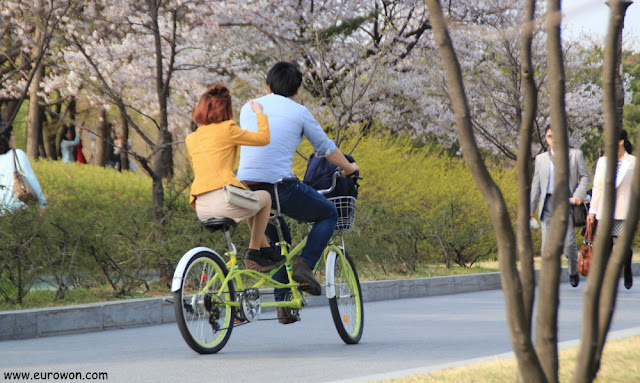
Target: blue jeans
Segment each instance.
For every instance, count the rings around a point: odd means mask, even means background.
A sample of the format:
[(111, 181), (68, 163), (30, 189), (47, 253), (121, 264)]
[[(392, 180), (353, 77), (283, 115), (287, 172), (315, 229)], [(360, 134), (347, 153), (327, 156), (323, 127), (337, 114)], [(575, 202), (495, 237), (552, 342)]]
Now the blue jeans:
[[(279, 184), (278, 191), (281, 213), (293, 219), (304, 222), (314, 222), (313, 227), (309, 233), (306, 244), (303, 250), (299, 261), (303, 261), (313, 268), (319, 260), (324, 249), (333, 235), (337, 220), (337, 212), (334, 204), (311, 187), (301, 182), (287, 182)], [(273, 276), (274, 280), (284, 283), (288, 282), (285, 268), (281, 267)], [(276, 208), (275, 192), (273, 186), (257, 188), (269, 191), (272, 197), (272, 208)], [(288, 289), (276, 289), (276, 300), (283, 300)], [(288, 233), (288, 228), (283, 227), (283, 233)]]

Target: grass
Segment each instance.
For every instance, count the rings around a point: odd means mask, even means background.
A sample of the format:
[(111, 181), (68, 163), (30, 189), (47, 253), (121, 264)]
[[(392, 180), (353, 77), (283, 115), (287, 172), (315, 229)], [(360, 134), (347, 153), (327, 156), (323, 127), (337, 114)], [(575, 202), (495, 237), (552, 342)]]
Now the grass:
[[(518, 376), (517, 367), (515, 359), (504, 359), (434, 372), (429, 374), (420, 374), (398, 379), (384, 381), (390, 383), (469, 383), (476, 382), (489, 383), (518, 382)], [(612, 382), (623, 383), (640, 382), (640, 336), (624, 339), (607, 341), (604, 351), (602, 365), (595, 382)], [(559, 352), (559, 383), (566, 383), (570, 382), (574, 372), (578, 348), (570, 348)]]
[(64, 300), (57, 299), (55, 291), (33, 289), (24, 297), (21, 305), (0, 302), (0, 311), (11, 310), (18, 310), (40, 308), (73, 305), (121, 300), (124, 299), (130, 299), (160, 297), (171, 295), (169, 288), (159, 283), (149, 284), (149, 290), (145, 290), (133, 291), (125, 295), (117, 295), (113, 289), (108, 286), (85, 288), (70, 289), (66, 292)]
[[(0, 302), (0, 311), (39, 308), (80, 304), (126, 299), (145, 298), (171, 295), (170, 288), (167, 284), (157, 283), (151, 283), (148, 290), (142, 288), (124, 295), (118, 295), (110, 286), (70, 289), (65, 294), (64, 300), (60, 300), (55, 297), (55, 291), (33, 289), (24, 297), (21, 305), (4, 302)], [(358, 271), (361, 282), (367, 281), (401, 279), (418, 278), (441, 276), (494, 272), (498, 271), (497, 262), (488, 262), (486, 263), (478, 263), (471, 267), (462, 267), (454, 264), (449, 268), (442, 264), (420, 264), (413, 273), (402, 270), (394, 270), (383, 274), (376, 266), (363, 263), (358, 263)]]
[[(167, 296), (171, 295), (169, 285), (160, 283), (150, 283), (148, 290), (141, 288), (136, 291), (132, 291), (125, 295), (118, 295), (108, 286), (88, 288), (69, 289), (66, 293), (64, 300), (56, 299), (54, 291), (33, 289), (24, 297), (21, 305), (4, 302), (0, 301), (0, 311), (51, 307), (119, 300)], [(415, 271), (410, 272), (400, 269), (392, 270), (383, 274), (376, 265), (365, 263), (357, 263), (359, 277), (362, 282), (369, 281), (403, 279), (483, 273), (499, 272), (498, 261), (481, 261), (470, 267), (462, 267), (455, 264), (448, 268), (443, 264), (425, 263), (419, 264)], [(534, 267), (540, 269), (540, 258), (536, 257)], [(566, 260), (563, 256), (562, 265), (566, 267)]]
[(357, 263), (357, 269), (360, 281), (392, 280), (395, 279), (402, 279), (421, 278), (441, 276), (460, 275), (494, 272), (499, 271), (497, 261), (490, 261), (477, 263), (470, 267), (462, 267), (455, 264), (448, 268), (443, 263), (422, 263), (418, 265), (414, 271), (409, 271), (402, 268), (397, 268), (390, 270), (385, 273), (381, 272), (379, 266), (373, 263), (367, 263), (363, 262)]
[[(61, 306), (130, 299), (168, 296), (171, 295), (169, 286), (161, 283), (149, 283), (149, 290), (142, 288), (124, 295), (119, 295), (109, 286), (86, 288), (68, 289), (63, 300), (56, 299), (54, 291), (33, 289), (24, 297), (21, 305), (4, 302), (0, 302), (0, 311), (28, 309)], [(499, 272), (498, 261), (481, 261), (470, 267), (462, 267), (455, 264), (448, 268), (444, 264), (422, 263), (412, 272), (400, 269), (391, 270), (383, 274), (376, 265), (365, 263), (357, 263), (359, 277), (362, 282), (369, 281), (403, 279), (483, 273)], [(536, 258), (535, 268), (540, 268), (539, 258)], [(563, 259), (563, 265), (566, 266), (566, 259)]]

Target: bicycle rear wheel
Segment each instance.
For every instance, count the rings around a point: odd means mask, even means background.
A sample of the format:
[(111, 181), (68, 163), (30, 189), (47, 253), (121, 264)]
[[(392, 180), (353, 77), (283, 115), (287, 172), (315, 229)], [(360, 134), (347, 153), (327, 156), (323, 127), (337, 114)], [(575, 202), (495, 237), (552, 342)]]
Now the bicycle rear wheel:
[(230, 301), (235, 299), (235, 290), (233, 281), (229, 281), (227, 285), (223, 288), (222, 284), (228, 271), (225, 263), (217, 254), (206, 251), (197, 254), (190, 260), (185, 269), (180, 289), (174, 292), (174, 312), (179, 329), (186, 343), (195, 351), (201, 354), (207, 354), (216, 353), (224, 347), (232, 332), (235, 309), (224, 304), (223, 301)]
[(334, 260), (328, 260), (333, 266), (333, 272), (327, 272), (327, 285), (335, 287), (335, 295), (329, 299), (329, 304), (331, 311), (333, 320), (338, 333), (344, 342), (348, 344), (357, 344), (361, 338), (363, 331), (364, 316), (362, 295), (359, 280), (352, 260), (345, 252), (343, 257), (336, 253), (333, 256)]

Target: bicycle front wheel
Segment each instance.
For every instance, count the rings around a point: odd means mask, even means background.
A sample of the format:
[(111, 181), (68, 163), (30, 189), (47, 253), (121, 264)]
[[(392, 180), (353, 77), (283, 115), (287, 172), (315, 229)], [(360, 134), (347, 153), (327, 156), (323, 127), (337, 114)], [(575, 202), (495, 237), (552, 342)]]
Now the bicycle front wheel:
[(333, 320), (338, 333), (344, 342), (348, 344), (357, 344), (361, 338), (363, 331), (364, 316), (362, 295), (359, 280), (352, 259), (347, 255), (345, 250), (342, 257), (336, 253), (333, 255), (334, 259), (329, 261), (333, 268), (327, 274), (327, 285), (335, 288), (335, 296), (329, 298), (329, 304), (331, 311)]
[(201, 354), (207, 354), (216, 353), (224, 347), (230, 337), (233, 327), (234, 309), (224, 303), (235, 299), (235, 290), (232, 280), (223, 286), (224, 279), (228, 272), (226, 265), (222, 259), (215, 253), (205, 251), (195, 255), (186, 266), (180, 290), (174, 292), (174, 312), (179, 329), (186, 343), (195, 351)]

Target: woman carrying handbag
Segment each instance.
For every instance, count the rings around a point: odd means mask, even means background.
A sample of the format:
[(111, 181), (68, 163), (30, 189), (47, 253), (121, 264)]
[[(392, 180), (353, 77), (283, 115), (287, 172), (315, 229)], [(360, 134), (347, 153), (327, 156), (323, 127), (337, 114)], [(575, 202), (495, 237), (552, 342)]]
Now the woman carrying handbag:
[[(0, 122), (0, 215), (13, 211), (19, 208), (26, 208), (28, 204), (20, 200), (38, 202), (41, 215), (43, 213), (47, 202), (27, 156), (22, 150), (15, 148), (15, 136), (13, 133), (13, 127)], [(16, 194), (16, 187), (21, 188), (16, 182), (24, 182), (24, 188), (31, 189), (27, 192), (31, 197), (26, 197)]]
[[(241, 129), (233, 120), (231, 97), (229, 89), (221, 84), (214, 84), (201, 96), (192, 114), (194, 121), (200, 125), (197, 130), (189, 135), (185, 140), (194, 175), (194, 181), (191, 187), (190, 203), (195, 208), (197, 216), (202, 222), (215, 218), (231, 218), (239, 222), (246, 219), (252, 232), (249, 247), (244, 256), (244, 263), (247, 268), (263, 272), (273, 269), (284, 263), (285, 259), (271, 248), (264, 233), (267, 225), (271, 209), (271, 195), (265, 191), (252, 192), (235, 177), (234, 168), (237, 162), (238, 145), (264, 146), (270, 143), (270, 134), (267, 116), (263, 112), (262, 104), (251, 100), (251, 107), (257, 115), (260, 122), (258, 131), (254, 132)], [(256, 202), (254, 207), (238, 204), (233, 198), (242, 199), (243, 192)]]
[[(628, 139), (627, 131), (621, 130), (619, 134), (618, 159), (616, 170), (616, 180), (615, 184), (616, 194), (616, 203), (614, 213), (614, 220), (611, 234), (613, 238), (609, 248), (612, 249), (620, 233), (628, 212), (631, 199), (633, 171), (636, 165), (636, 157), (630, 154), (632, 151), (632, 146)], [(601, 216), (604, 204), (603, 193), (606, 164), (606, 157), (602, 157), (598, 159), (595, 172), (591, 203), (587, 220), (588, 224), (594, 225)], [(630, 289), (633, 283), (633, 279), (631, 267), (632, 251), (630, 248), (623, 262), (624, 285), (626, 289)]]

